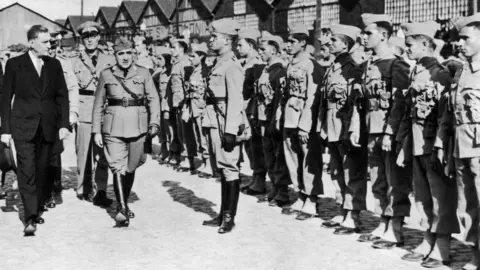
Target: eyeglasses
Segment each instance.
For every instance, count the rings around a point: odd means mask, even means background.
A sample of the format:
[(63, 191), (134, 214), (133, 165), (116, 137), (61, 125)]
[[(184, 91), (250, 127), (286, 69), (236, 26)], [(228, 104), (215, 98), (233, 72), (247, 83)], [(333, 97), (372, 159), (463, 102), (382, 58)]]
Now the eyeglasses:
[(81, 37), (83, 38), (81, 39), (88, 39), (97, 37), (99, 34), (98, 32), (90, 31), (91, 32), (86, 32), (82, 33)]

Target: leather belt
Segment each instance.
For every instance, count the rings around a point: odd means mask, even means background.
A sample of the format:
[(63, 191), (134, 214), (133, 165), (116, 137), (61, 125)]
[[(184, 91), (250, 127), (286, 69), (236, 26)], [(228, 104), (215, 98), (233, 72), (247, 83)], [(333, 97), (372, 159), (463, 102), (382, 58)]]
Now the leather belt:
[(132, 99), (124, 98), (122, 99), (108, 99), (108, 106), (121, 106), (125, 107), (138, 106), (144, 106), (145, 104), (145, 100), (143, 99)]
[(79, 90), (79, 94), (82, 95), (89, 96), (93, 96), (95, 95), (95, 91), (93, 90), (81, 90), (83, 89)]

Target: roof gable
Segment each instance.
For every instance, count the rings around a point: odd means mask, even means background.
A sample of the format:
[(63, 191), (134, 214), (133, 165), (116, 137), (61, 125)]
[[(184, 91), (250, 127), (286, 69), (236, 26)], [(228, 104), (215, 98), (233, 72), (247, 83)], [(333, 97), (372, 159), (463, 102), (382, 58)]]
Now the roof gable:
[(112, 26), (116, 24), (121, 14), (123, 13), (127, 15), (125, 19), (128, 21), (132, 21), (134, 24), (138, 24), (138, 22), (147, 3), (146, 1), (123, 1), (120, 6), (112, 23)]
[(157, 5), (166, 17), (170, 19), (172, 16), (176, 8), (176, 0), (153, 0)]
[(59, 19), (54, 21), (35, 11), (27, 7), (20, 4), (21, 3), (15, 2), (17, 3), (14, 3), (1, 9), (0, 8), (0, 12), (4, 11), (15, 6), (18, 6), (40, 17), (52, 23), (57, 25), (63, 29), (65, 29), (65, 25), (59, 23)]
[(200, 0), (200, 1), (208, 11), (209, 11), (212, 15), (215, 9), (218, 5), (221, 0)]
[(101, 16), (102, 16), (109, 27), (112, 27), (116, 16), (119, 9), (118, 7), (111, 7), (103, 6), (99, 8), (99, 9), (95, 19), (97, 22), (97, 19)]

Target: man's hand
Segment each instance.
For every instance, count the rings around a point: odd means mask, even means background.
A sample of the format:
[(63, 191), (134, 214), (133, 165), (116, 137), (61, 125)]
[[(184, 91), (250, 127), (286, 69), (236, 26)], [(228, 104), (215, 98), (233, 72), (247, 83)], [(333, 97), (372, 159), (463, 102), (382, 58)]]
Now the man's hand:
[(360, 147), (359, 140), (360, 137), (358, 133), (354, 132), (353, 131), (350, 135), (350, 142), (352, 146), (356, 147)]
[(236, 136), (231, 134), (225, 133), (223, 137), (223, 147), (226, 152), (232, 152), (236, 144)]
[(308, 142), (309, 138), (309, 134), (306, 132), (302, 130), (298, 130), (298, 134), (300, 142), (303, 144), (309, 143)]
[(435, 152), (436, 152), (435, 156), (437, 160), (439, 163), (440, 164), (444, 165), (445, 164), (445, 160), (444, 153), (443, 149), (437, 148), (436, 148)]
[(2, 134), (0, 137), (1, 142), (5, 143), (8, 146), (6, 147), (10, 147), (10, 143), (12, 138), (12, 135), (10, 134)]
[(100, 133), (96, 133), (94, 136), (94, 140), (96, 145), (101, 148), (103, 148), (103, 139), (101, 134)]
[(66, 139), (68, 137), (69, 133), (68, 129), (66, 128), (61, 128), (59, 131), (59, 139), (62, 140)]
[(149, 125), (148, 134), (149, 136), (153, 138), (154, 137), (158, 134), (158, 130), (159, 130), (157, 125), (151, 125), (150, 127)]
[(391, 150), (392, 141), (391, 140), (391, 135), (390, 135), (387, 134), (383, 136), (382, 143), (382, 150), (387, 151), (385, 152), (390, 152)]
[(169, 112), (164, 112), (163, 116), (164, 120), (169, 120), (170, 116)]
[(73, 126), (78, 124), (78, 114), (75, 112), (71, 112), (69, 116), (69, 120), (70, 126)]

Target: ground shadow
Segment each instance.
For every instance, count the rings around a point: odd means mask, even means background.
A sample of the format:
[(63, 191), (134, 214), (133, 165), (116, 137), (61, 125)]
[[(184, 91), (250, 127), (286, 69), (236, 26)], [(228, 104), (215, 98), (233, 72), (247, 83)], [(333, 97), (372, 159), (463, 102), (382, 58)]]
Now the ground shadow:
[(167, 191), (174, 201), (178, 202), (192, 209), (196, 212), (200, 212), (208, 215), (212, 218), (216, 217), (218, 214), (214, 211), (212, 207), (217, 205), (212, 202), (208, 200), (201, 198), (197, 197), (194, 192), (190, 190), (180, 186), (179, 182), (169, 181), (162, 181), (163, 186), (168, 188)]

